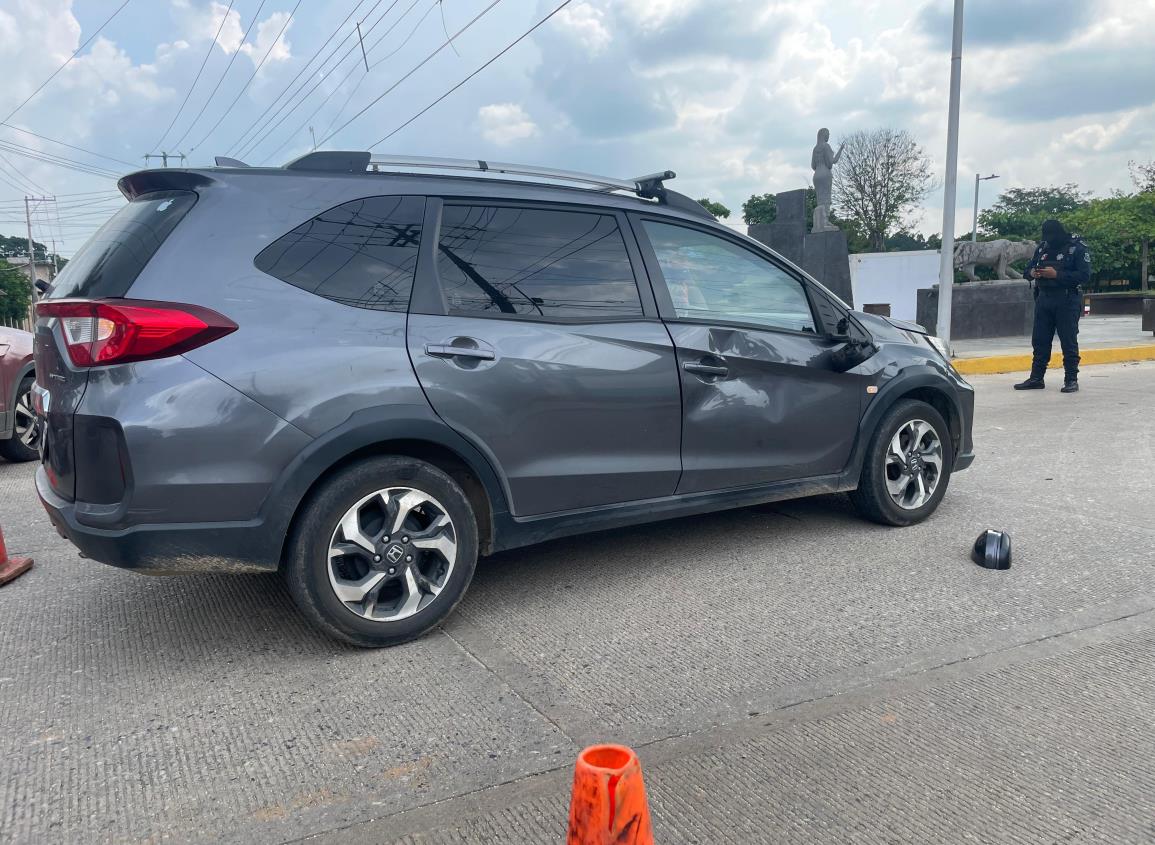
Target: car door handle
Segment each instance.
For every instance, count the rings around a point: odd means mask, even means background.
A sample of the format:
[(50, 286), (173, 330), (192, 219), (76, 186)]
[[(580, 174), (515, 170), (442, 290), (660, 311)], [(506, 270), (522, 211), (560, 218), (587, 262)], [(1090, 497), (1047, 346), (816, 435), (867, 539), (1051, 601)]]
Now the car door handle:
[(467, 358), (479, 360), (495, 360), (495, 353), (491, 350), (440, 344), (426, 344), (425, 353), (432, 357), (449, 359), (454, 358)]
[(683, 365), (683, 369), (688, 372), (698, 375), (721, 377), (727, 375), (729, 371), (727, 366), (700, 362), (687, 361)]

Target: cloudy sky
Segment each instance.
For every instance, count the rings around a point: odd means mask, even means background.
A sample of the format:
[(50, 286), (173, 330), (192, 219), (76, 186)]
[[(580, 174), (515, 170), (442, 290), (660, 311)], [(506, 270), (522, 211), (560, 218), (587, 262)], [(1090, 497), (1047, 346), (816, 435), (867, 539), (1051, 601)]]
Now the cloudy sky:
[[(681, 191), (722, 201), (737, 212), (748, 195), (804, 187), (810, 178), (809, 152), (820, 125), (840, 134), (887, 125), (909, 130), (931, 155), (940, 185), (944, 168), (951, 5), (947, 0), (575, 0), (489, 67), (395, 134), (391, 134), (550, 13), (562, 0), (233, 0), (138, 0), (130, 0), (97, 35), (97, 30), (126, 0), (0, 0), (0, 75), (0, 200), (0, 234), (23, 234), (22, 198), (27, 194), (55, 194), (59, 203), (37, 205), (34, 234), (70, 255), (116, 202), (113, 179), (87, 171), (118, 174), (142, 165), (145, 153), (184, 152), (193, 165), (227, 153), (255, 163), (281, 164), (312, 148), (312, 129), (322, 147), (521, 161), (623, 176), (674, 168)], [(958, 231), (969, 231), (974, 172), (1002, 176), (984, 187), (988, 202), (999, 189), (1074, 182), (1099, 195), (1129, 186), (1128, 159), (1155, 159), (1155, 0), (967, 0)], [(912, 223), (927, 232), (941, 229), (941, 189)], [(20, 105), (80, 47), (80, 52), (32, 100)], [(464, 29), (452, 45), (429, 57), (451, 34)], [(355, 35), (360, 21), (370, 72)]]

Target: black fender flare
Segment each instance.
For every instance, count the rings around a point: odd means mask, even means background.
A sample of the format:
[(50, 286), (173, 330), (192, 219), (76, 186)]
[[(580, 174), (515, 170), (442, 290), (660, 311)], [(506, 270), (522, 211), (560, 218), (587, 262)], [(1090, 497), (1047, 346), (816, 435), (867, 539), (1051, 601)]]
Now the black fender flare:
[(959, 420), (963, 421), (963, 409), (956, 390), (949, 377), (943, 370), (928, 364), (921, 364), (904, 368), (894, 377), (884, 384), (868, 405), (860, 420), (856, 442), (848, 469), (848, 475), (855, 478), (860, 474), (866, 451), (884, 415), (902, 398), (913, 390), (928, 388), (940, 393), (950, 404), (953, 412)]
[(312, 441), (282, 472), (266, 499), (261, 518), (270, 536), (283, 544), (295, 514), (314, 484), (333, 467), (356, 452), (389, 441), (416, 441), (444, 448), (455, 454), (481, 482), (488, 498), (493, 522), (508, 511), (508, 497), (505, 484), (484, 454), (425, 407), (414, 405), (403, 405), (364, 409), (352, 415), (346, 422)]

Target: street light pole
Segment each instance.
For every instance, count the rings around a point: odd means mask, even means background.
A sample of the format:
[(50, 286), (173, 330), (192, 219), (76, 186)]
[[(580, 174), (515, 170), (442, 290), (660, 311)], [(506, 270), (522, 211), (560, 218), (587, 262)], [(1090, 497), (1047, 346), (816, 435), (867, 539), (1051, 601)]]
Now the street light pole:
[(973, 220), (971, 242), (977, 242), (977, 230), (979, 206), (979, 182), (1000, 178), (998, 175), (991, 175), (986, 177), (982, 177), (976, 172), (975, 183), (974, 216)]
[(955, 0), (954, 6), (948, 123), (946, 174), (945, 184), (937, 325), (937, 334), (950, 352), (953, 286), (954, 274), (954, 236), (957, 187), (957, 171), (963, 25), (963, 0)]

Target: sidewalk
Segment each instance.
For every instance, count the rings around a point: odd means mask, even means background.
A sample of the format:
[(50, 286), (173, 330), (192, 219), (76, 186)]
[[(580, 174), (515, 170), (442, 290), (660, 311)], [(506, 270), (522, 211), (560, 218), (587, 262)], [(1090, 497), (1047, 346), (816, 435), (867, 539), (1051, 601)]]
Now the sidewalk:
[[(1141, 318), (1137, 316), (1090, 316), (1080, 322), (1080, 350), (1083, 365), (1155, 359), (1155, 335), (1141, 330)], [(961, 340), (953, 342), (954, 364), (959, 372), (972, 375), (1022, 371), (1030, 370), (1031, 363), (1031, 342), (1028, 336)], [(1061, 367), (1061, 356), (1057, 337), (1053, 345), (1052, 367)]]

